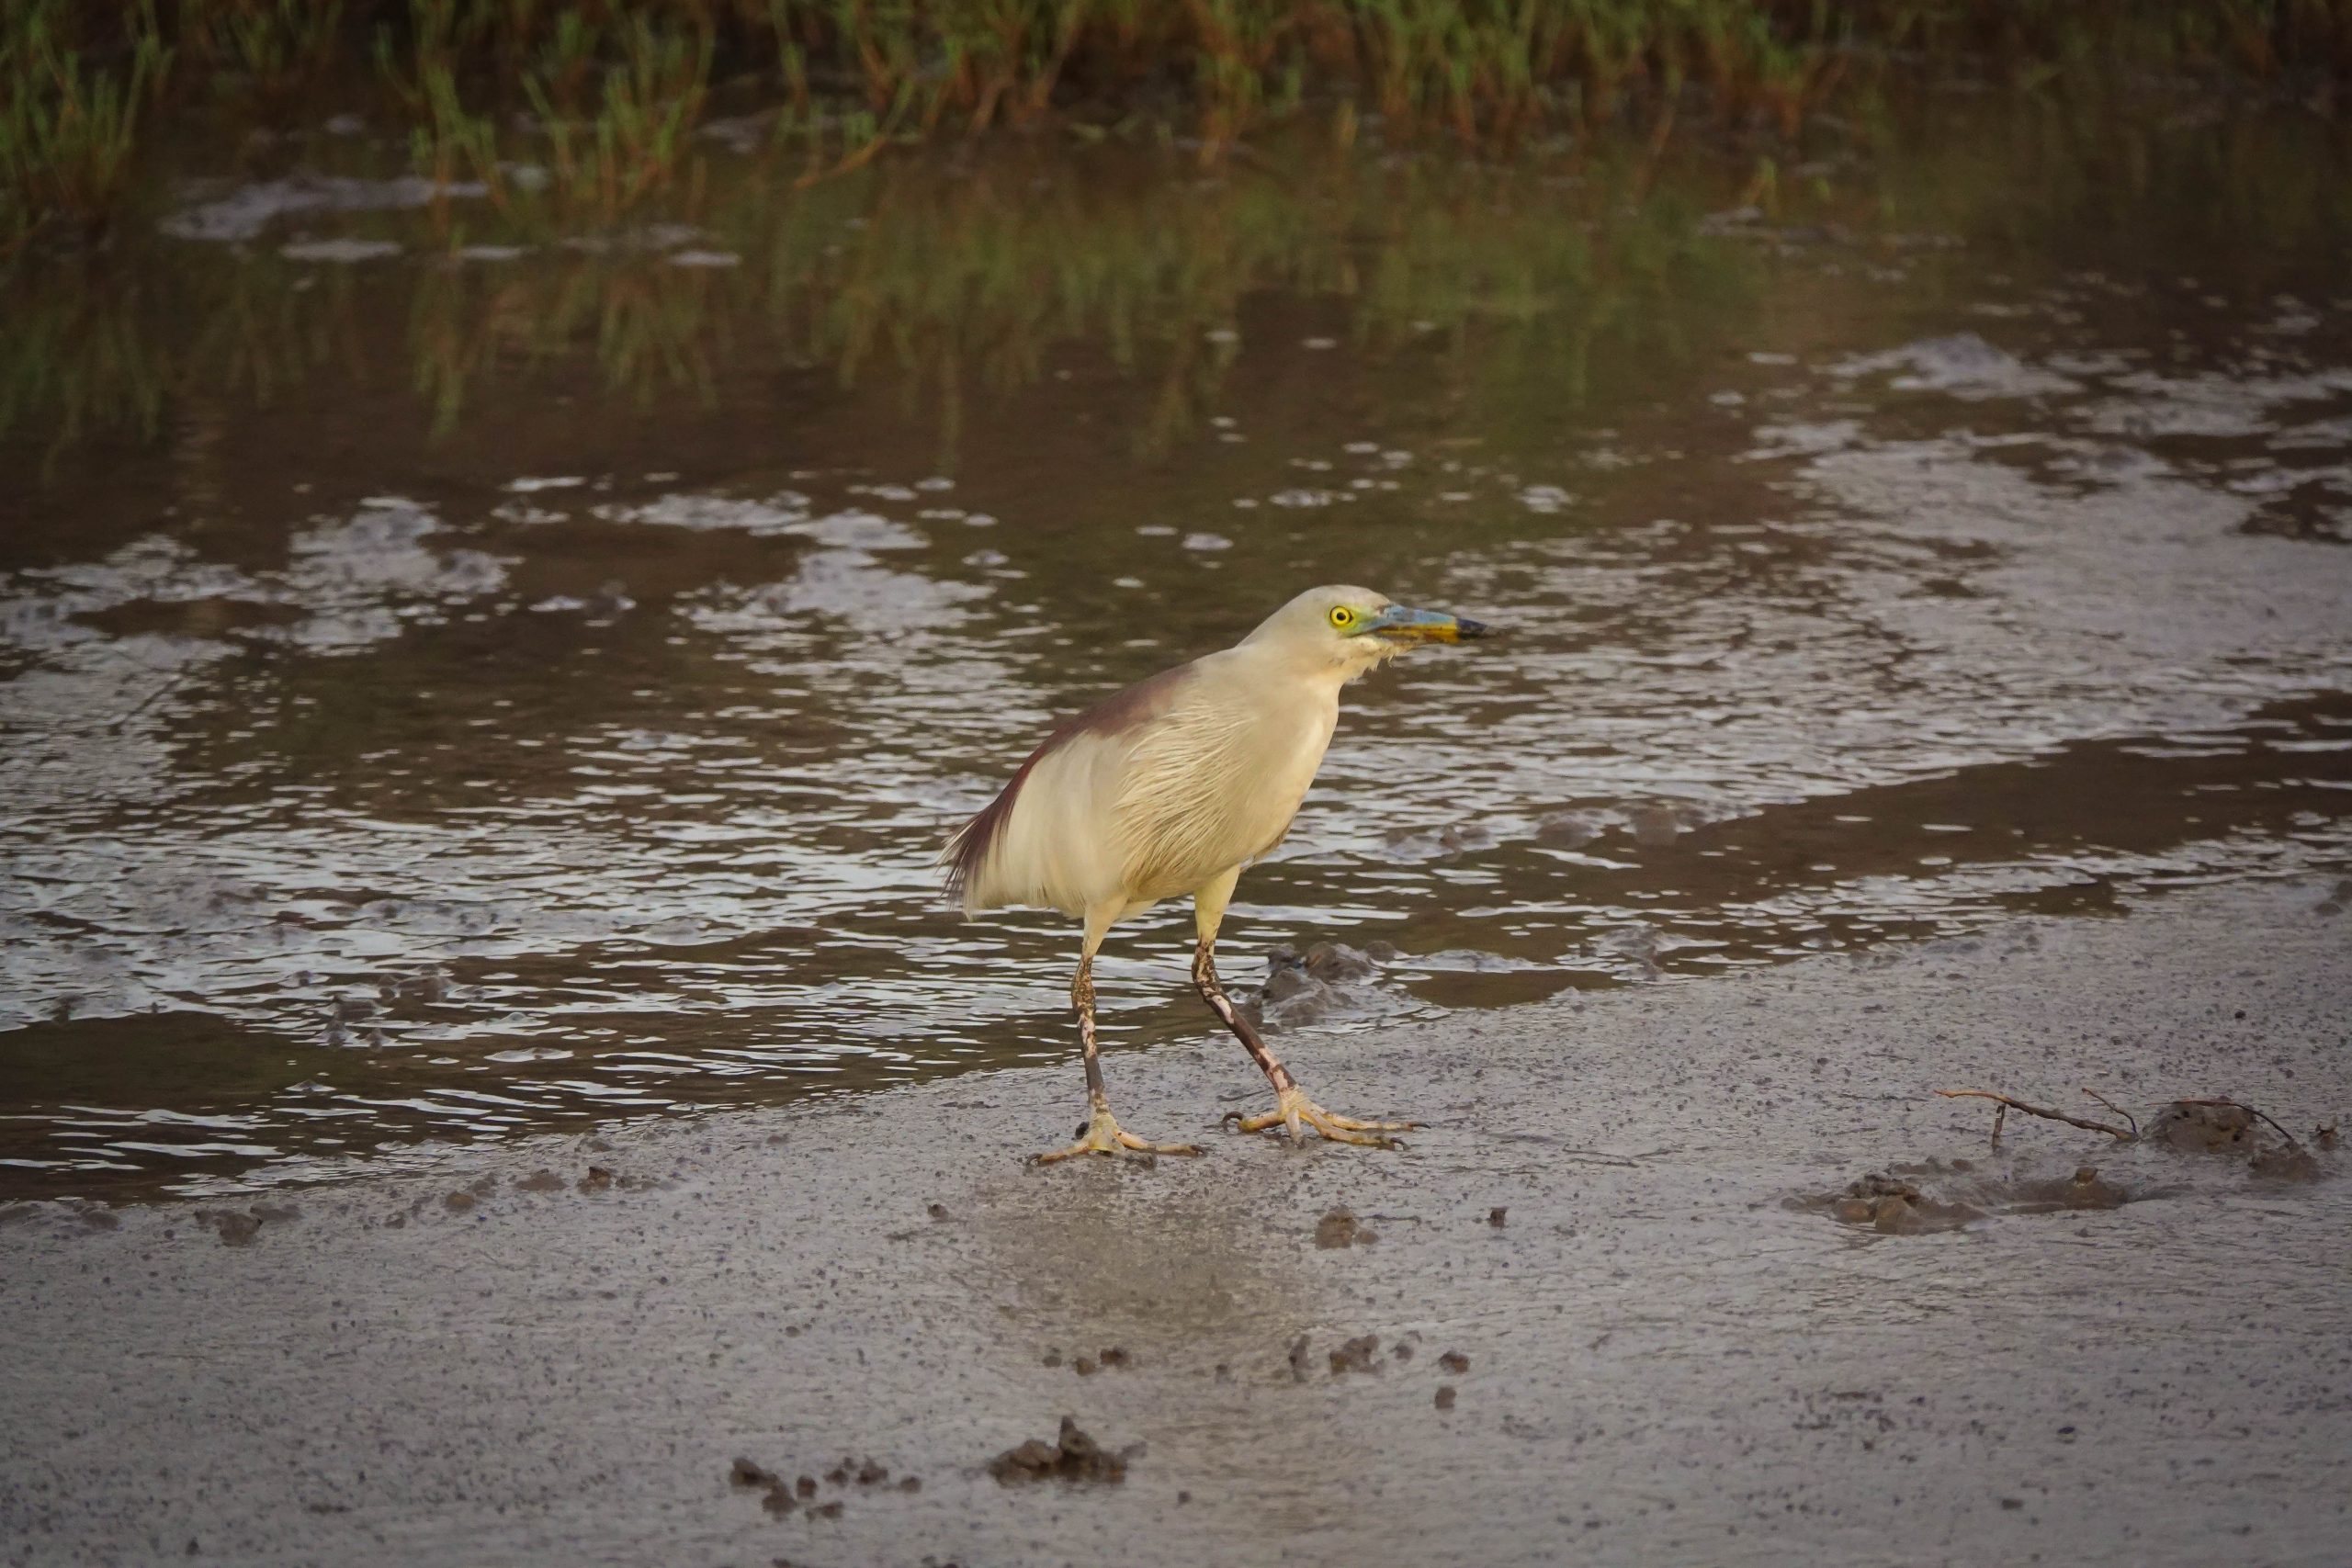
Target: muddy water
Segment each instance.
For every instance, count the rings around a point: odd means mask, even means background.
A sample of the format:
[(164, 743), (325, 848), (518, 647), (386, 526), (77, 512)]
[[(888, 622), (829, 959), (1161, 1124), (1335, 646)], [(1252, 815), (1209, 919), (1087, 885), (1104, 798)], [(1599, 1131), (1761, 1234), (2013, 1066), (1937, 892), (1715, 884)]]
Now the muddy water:
[[(298, 131), (161, 170), (141, 227), (100, 263), (32, 260), (8, 279), (0, 422), (0, 1193), (189, 1189), (316, 1172), (363, 1150), (854, 1088), (959, 1066), (1063, 1056), (1069, 932), (1052, 916), (961, 925), (938, 907), (932, 852), (1055, 717), (1109, 688), (1238, 637), (1299, 586), (1351, 580), (1502, 624), (1505, 641), (1414, 660), (1353, 692), (1340, 739), (1289, 842), (1242, 884), (1226, 966), (1245, 978), (1274, 945), (1331, 939), (1395, 953), (1291, 1023), (1323, 1031), (1966, 930), (2012, 908), (2101, 911), (2146, 888), (2352, 866), (2352, 321), (2344, 147), (2303, 118), (1951, 100), (1896, 125), (1819, 126), (1799, 159), (1729, 148), (1553, 150), (1511, 165), (1281, 143), (1211, 176), (1179, 148), (992, 146), (909, 157), (795, 193), (796, 169), (710, 138), (692, 196), (615, 228), (402, 184), (390, 139)], [(1102, 984), (1110, 1040), (1137, 1045), (1204, 1029), (1181, 984), (1187, 916), (1164, 909), (1116, 939)]]

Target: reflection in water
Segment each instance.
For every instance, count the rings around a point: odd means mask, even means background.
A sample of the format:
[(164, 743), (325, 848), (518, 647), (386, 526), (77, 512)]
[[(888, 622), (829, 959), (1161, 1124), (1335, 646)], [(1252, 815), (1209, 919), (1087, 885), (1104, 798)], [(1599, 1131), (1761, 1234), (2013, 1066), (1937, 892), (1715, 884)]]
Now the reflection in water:
[[(937, 904), (932, 850), (1057, 713), (1244, 630), (1304, 582), (1355, 580), (1509, 624), (1491, 658), (1425, 661), (1358, 688), (1319, 787), (1277, 860), (1244, 879), (1233, 942), (1387, 941), (1396, 955), (1324, 1020), (1328, 1028), (1968, 929), (2014, 908), (2092, 908), (2182, 880), (2342, 865), (2351, 773), (2351, 308), (2330, 281), (2345, 220), (2317, 129), (2256, 120), (2164, 136), (2047, 107), (1987, 118), (1916, 156), (1891, 130), (1826, 153), (1783, 212), (1738, 209), (1745, 172), (1596, 154), (1571, 169), (1296, 155), (1217, 175), (1128, 152), (997, 152), (883, 168), (792, 197), (751, 164), (666, 224), (596, 238), (492, 229), (495, 216), (353, 200), (275, 209), (226, 236), (214, 188), (109, 276), (19, 276), (0, 373), (10, 471), (48, 473), (1, 498), (0, 1187), (54, 1192), (299, 1169), (376, 1145), (878, 1083), (950, 1066), (1065, 1055), (1066, 931), (1048, 918), (967, 933)], [(1205, 1027), (1182, 983), (1185, 915), (1173, 909), (1114, 942), (1102, 992), (1111, 1038), (1143, 1043)]]

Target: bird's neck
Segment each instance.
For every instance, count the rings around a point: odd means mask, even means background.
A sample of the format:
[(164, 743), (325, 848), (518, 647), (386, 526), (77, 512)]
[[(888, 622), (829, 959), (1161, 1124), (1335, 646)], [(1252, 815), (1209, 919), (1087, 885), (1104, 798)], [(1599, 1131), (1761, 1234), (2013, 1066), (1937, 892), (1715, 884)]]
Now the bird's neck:
[(1295, 649), (1245, 642), (1229, 652), (1246, 670), (1249, 677), (1270, 687), (1295, 692), (1318, 705), (1336, 705), (1339, 689), (1371, 668), (1370, 662), (1335, 660), (1320, 654), (1305, 655)]

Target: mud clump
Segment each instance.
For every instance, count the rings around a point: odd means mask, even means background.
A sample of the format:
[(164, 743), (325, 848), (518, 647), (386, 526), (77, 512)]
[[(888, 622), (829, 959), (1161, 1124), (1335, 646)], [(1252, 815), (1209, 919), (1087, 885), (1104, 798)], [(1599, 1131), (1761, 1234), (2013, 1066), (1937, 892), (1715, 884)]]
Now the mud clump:
[(1486, 1221), (1490, 1227), (1499, 1230), (1506, 1226), (1508, 1212), (1507, 1206), (1498, 1205), (1490, 1209)]
[[(2276, 1122), (2251, 1107), (2235, 1101), (2179, 1100), (2166, 1107), (2151, 1124), (2147, 1136), (2178, 1151), (2246, 1156), (2251, 1173), (2265, 1179), (2296, 1182), (2315, 1180), (2324, 1173), (2320, 1160)], [(2314, 1139), (2322, 1149), (2334, 1148), (2337, 1139), (2333, 1125), (2314, 1129)], [(2278, 1136), (2267, 1141), (2263, 1135), (2265, 1122)]]
[(1553, 814), (1539, 820), (1535, 827), (1534, 842), (1549, 847), (1578, 849), (1599, 838), (1608, 827), (1608, 821), (1598, 811), (1576, 810)]
[(1457, 1401), (1457, 1391), (1453, 1385), (1442, 1385), (1435, 1391), (1433, 1398), (1434, 1408), (1442, 1412), (1450, 1411), (1454, 1408)]
[(518, 1191), (539, 1193), (561, 1191), (566, 1185), (562, 1179), (552, 1170), (543, 1168), (516, 1181), (515, 1185)]
[(605, 1191), (612, 1186), (615, 1173), (605, 1168), (591, 1166), (577, 1185), (577, 1190), (584, 1194)]
[(1927, 1197), (1916, 1184), (1884, 1173), (1871, 1173), (1854, 1181), (1826, 1204), (1834, 1217), (1845, 1224), (1867, 1225), (1883, 1235), (1918, 1235), (1956, 1230), (1984, 1217), (1984, 1211), (1967, 1203), (1940, 1201)]
[(200, 1210), (195, 1216), (197, 1222), (215, 1231), (222, 1246), (245, 1247), (253, 1245), (263, 1225), (263, 1217), (252, 1210)]
[(1468, 1356), (1457, 1351), (1449, 1351), (1441, 1355), (1439, 1361), (1441, 1368), (1447, 1372), (1458, 1376), (1467, 1373), (1471, 1364)]
[(1287, 1359), (1294, 1382), (1304, 1382), (1307, 1381), (1309, 1363), (1309, 1337), (1302, 1332), (1290, 1346), (1287, 1354)]
[(2040, 1178), (1980, 1172), (1973, 1160), (1930, 1160), (1863, 1176), (1836, 1194), (1788, 1201), (1791, 1208), (1824, 1212), (1843, 1224), (1870, 1228), (1885, 1235), (1924, 1235), (1958, 1230), (1990, 1214), (2022, 1215), (2113, 1210), (2143, 1195), (2103, 1177), (2097, 1167), (2082, 1166), (2064, 1175)]
[(1383, 962), (1396, 955), (1394, 948), (1379, 942), (1363, 951), (1338, 942), (1317, 942), (1303, 953), (1287, 945), (1276, 946), (1268, 956), (1268, 976), (1248, 1006), (1255, 1018), (1267, 1028), (1286, 1028), (1309, 1023), (1350, 1008), (1351, 993), (1375, 979)]
[(1349, 1339), (1328, 1354), (1330, 1374), (1337, 1376), (1351, 1371), (1370, 1372), (1378, 1371), (1377, 1356), (1380, 1343), (1377, 1336), (1366, 1335)]
[(1369, 1246), (1378, 1242), (1377, 1233), (1362, 1225), (1351, 1210), (1336, 1207), (1323, 1214), (1317, 1222), (1315, 1233), (1315, 1244), (1321, 1250), (1341, 1249), (1353, 1246)]
[(2156, 1117), (2148, 1135), (2173, 1148), (2190, 1152), (2233, 1153), (2251, 1149), (2256, 1140), (2256, 1119), (2247, 1108), (2236, 1105), (2212, 1105), (2181, 1101), (2169, 1106)]
[[(735, 1459), (729, 1472), (729, 1480), (737, 1487), (763, 1489), (763, 1507), (779, 1517), (805, 1506), (810, 1517), (840, 1517), (843, 1506), (838, 1500), (819, 1504), (811, 1502), (819, 1491), (819, 1480), (805, 1473), (790, 1481), (745, 1456)], [(824, 1478), (834, 1486), (880, 1487), (891, 1479), (888, 1468), (872, 1458), (844, 1457)], [(909, 1495), (921, 1491), (920, 1478), (910, 1475), (900, 1478), (889, 1489)]]
[(1123, 1483), (1130, 1460), (1141, 1452), (1141, 1444), (1115, 1451), (1106, 1449), (1078, 1427), (1073, 1416), (1062, 1416), (1057, 1442), (1033, 1438), (1002, 1452), (988, 1462), (989, 1472), (1002, 1484), (1015, 1484), (1054, 1478), (1074, 1483)]
[(2027, 1213), (2118, 1209), (2131, 1198), (2127, 1190), (2102, 1178), (2096, 1167), (2081, 1167), (2067, 1178), (2037, 1181), (2022, 1180), (2011, 1185), (2007, 1213)]
[(781, 1517), (793, 1511), (797, 1506), (797, 1501), (789, 1484), (779, 1475), (746, 1457), (738, 1456), (731, 1463), (729, 1473), (730, 1483), (740, 1488), (763, 1488), (763, 1507), (771, 1514)]
[(2250, 1168), (2256, 1176), (2271, 1180), (2290, 1182), (2306, 1182), (2317, 1180), (2323, 1172), (2317, 1156), (2299, 1146), (2266, 1149), (2255, 1155), (2250, 1162)]

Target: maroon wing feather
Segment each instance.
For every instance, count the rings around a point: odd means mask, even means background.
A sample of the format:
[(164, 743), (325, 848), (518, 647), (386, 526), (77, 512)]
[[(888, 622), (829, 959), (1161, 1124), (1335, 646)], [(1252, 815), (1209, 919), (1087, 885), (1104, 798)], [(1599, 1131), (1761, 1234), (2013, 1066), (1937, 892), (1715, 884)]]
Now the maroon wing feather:
[(1057, 750), (1083, 735), (1110, 736), (1123, 733), (1167, 710), (1178, 690), (1194, 675), (1190, 663), (1161, 672), (1122, 690), (1094, 706), (1061, 722), (1024, 761), (996, 796), (950, 838), (943, 858), (948, 867), (944, 890), (949, 899), (960, 903), (972, 881), (978, 875), (1009, 819), (1023, 785), (1037, 764)]

